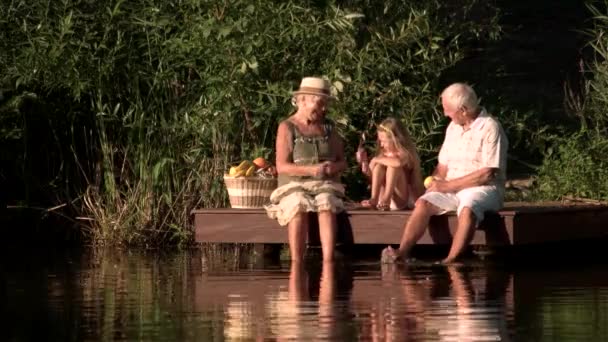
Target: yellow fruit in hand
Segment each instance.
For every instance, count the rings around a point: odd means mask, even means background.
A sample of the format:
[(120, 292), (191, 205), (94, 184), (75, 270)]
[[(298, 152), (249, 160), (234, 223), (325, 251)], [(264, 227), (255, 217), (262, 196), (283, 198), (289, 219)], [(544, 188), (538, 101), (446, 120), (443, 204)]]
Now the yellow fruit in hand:
[(434, 181), (434, 177), (433, 176), (429, 176), (425, 178), (424, 183), (423, 183), (425, 188), (428, 188), (433, 181)]

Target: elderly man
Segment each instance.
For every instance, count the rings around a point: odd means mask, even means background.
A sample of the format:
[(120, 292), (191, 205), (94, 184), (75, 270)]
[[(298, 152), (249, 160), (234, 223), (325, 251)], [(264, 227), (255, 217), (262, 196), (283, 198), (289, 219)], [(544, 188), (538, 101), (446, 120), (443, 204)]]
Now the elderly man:
[(431, 216), (438, 215), (451, 211), (456, 211), (458, 216), (458, 224), (449, 254), (442, 262), (447, 263), (453, 262), (467, 246), (472, 237), (477, 226), (484, 219), (484, 211), (498, 211), (503, 205), (508, 140), (499, 122), (488, 114), (484, 108), (479, 106), (476, 94), (470, 86), (460, 83), (456, 83), (449, 86), (442, 92), (441, 97), (444, 115), (451, 119), (438, 158), (438, 164), (433, 175), (434, 179), (426, 191), (417, 201), (412, 214), (405, 227), (399, 248), (395, 250), (389, 246), (383, 251), (382, 262), (394, 262), (400, 258), (406, 259), (411, 249), (422, 236), (427, 228)]

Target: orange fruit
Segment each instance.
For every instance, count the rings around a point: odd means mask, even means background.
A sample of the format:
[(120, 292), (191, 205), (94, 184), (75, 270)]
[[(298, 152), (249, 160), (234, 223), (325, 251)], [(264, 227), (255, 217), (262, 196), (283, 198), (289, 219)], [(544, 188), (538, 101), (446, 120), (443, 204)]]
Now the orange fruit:
[(253, 164), (255, 164), (257, 168), (261, 168), (262, 169), (266, 167), (267, 167), (267, 162), (264, 157), (259, 157), (253, 160)]

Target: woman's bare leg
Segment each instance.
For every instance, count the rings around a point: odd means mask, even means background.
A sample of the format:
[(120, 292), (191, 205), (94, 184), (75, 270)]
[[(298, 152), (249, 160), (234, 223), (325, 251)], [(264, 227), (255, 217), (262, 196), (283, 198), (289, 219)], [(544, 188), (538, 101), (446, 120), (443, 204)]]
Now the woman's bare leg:
[(383, 189), (378, 199), (378, 203), (386, 205), (390, 205), (392, 199), (400, 209), (404, 207), (408, 204), (408, 198), (409, 194), (408, 187), (408, 179), (404, 167), (386, 167), (385, 180)]
[(325, 262), (333, 260), (335, 246), (335, 242), (336, 230), (337, 222), (335, 213), (329, 210), (325, 210), (318, 213), (319, 229), (319, 233), (322, 247), (323, 259)]
[(306, 246), (308, 235), (308, 213), (304, 212), (300, 212), (289, 222), (288, 227), (288, 238), (290, 249), (291, 258), (292, 262), (302, 261)]
[(336, 289), (336, 277), (334, 267), (334, 263), (330, 261), (324, 261), (323, 263), (319, 289), (318, 305), (319, 327), (319, 339), (326, 339), (330, 336), (334, 340), (337, 336), (336, 326), (338, 318), (336, 316), (336, 306), (334, 305), (334, 301)]
[(288, 292), (288, 298), (295, 302), (301, 301), (308, 300), (308, 278), (307, 273), (304, 268), (305, 263), (292, 261), (290, 270)]

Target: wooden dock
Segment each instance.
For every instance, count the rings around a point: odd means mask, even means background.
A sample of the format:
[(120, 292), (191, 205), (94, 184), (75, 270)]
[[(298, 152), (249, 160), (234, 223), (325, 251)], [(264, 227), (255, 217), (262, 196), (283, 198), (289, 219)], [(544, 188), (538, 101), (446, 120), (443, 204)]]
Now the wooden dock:
[[(497, 246), (515, 245), (601, 238), (608, 238), (608, 205), (550, 202), (552, 203), (507, 203), (499, 213), (488, 213), (484, 221), (476, 232), (472, 242), (473, 245)], [(260, 243), (264, 244), (287, 243), (287, 230), (275, 221), (268, 218), (263, 209), (198, 209), (193, 211), (195, 235), (195, 241), (199, 243)], [(357, 209), (350, 209), (340, 219), (341, 239), (349, 239), (356, 244), (398, 244), (405, 225), (411, 214), (411, 210), (397, 211), (380, 211)], [(429, 228), (418, 244), (449, 244), (456, 227), (457, 219), (455, 213), (433, 217)], [(318, 239), (318, 232), (313, 227), (309, 240)]]

